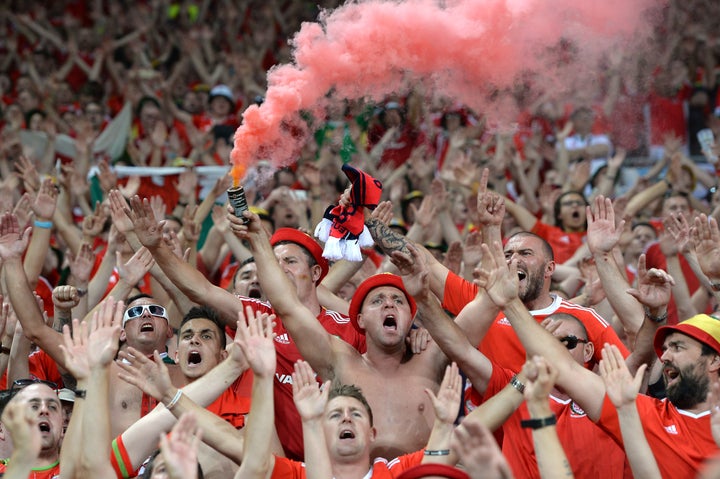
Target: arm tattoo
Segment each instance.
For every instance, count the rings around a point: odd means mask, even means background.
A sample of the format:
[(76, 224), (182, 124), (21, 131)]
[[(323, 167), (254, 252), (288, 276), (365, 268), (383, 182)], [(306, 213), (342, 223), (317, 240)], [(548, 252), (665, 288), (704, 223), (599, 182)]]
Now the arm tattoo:
[(410, 253), (407, 247), (407, 241), (404, 236), (397, 233), (381, 221), (375, 218), (371, 218), (366, 221), (366, 224), (377, 246), (382, 250), (384, 254), (389, 255), (395, 251), (400, 251), (409, 255)]

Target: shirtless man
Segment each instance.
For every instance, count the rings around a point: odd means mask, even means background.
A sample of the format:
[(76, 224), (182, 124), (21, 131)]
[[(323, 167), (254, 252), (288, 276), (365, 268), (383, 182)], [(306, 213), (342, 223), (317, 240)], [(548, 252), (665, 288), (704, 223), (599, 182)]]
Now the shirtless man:
[(391, 458), (420, 449), (427, 443), (434, 419), (433, 409), (424, 389), (436, 391), (448, 360), (433, 342), (422, 353), (413, 355), (405, 341), (417, 310), (417, 305), (411, 294), (417, 292), (417, 298), (422, 314), (441, 314), (439, 301), (417, 281), (407, 290), (400, 277), (387, 274), (376, 275), (363, 282), (356, 291), (351, 301), (349, 316), (355, 327), (366, 334), (367, 352), (362, 354), (341, 339), (330, 334), (316, 321), (315, 316), (294, 292), (290, 278), (300, 253), (291, 244), (282, 244), (272, 247), (257, 215), (246, 213), (247, 225), (240, 219), (230, 215), (231, 227), (237, 236), (247, 240), (256, 260), (261, 286), (304, 358), (322, 378), (348, 384), (353, 383), (361, 388), (375, 411), (378, 436), (372, 446), (371, 457)]

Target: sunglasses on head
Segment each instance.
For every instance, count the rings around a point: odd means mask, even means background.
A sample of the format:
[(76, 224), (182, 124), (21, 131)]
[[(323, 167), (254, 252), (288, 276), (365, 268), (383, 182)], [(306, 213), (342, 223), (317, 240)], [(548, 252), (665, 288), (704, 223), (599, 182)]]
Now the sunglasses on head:
[(573, 335), (568, 335), (563, 337), (559, 338), (559, 341), (569, 350), (574, 350), (577, 346), (579, 342), (584, 344), (590, 342), (586, 339), (580, 339)]
[(56, 391), (58, 390), (58, 385), (53, 382), (39, 379), (31, 378), (24, 378), (22, 379), (18, 379), (13, 381), (11, 389), (20, 389), (24, 388), (33, 384), (44, 384), (52, 389)]
[(129, 320), (139, 317), (147, 310), (150, 314), (154, 316), (161, 317), (167, 320), (168, 318), (166, 310), (163, 306), (152, 304), (150, 305), (141, 305), (132, 307), (127, 309), (124, 314), (123, 319), (123, 324)]

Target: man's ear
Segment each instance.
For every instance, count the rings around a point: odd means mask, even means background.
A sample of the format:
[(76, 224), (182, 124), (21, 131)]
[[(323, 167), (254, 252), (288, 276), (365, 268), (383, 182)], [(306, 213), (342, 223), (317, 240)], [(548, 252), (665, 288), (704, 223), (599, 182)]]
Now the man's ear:
[(228, 352), (226, 349), (222, 349), (220, 352), (220, 359), (221, 361), (226, 359), (227, 358), (229, 353)]
[(312, 279), (314, 284), (318, 284), (318, 280), (319, 280), (322, 273), (322, 269), (320, 265), (316, 264), (312, 266), (311, 271)]
[(364, 325), (363, 315), (362, 313), (358, 313), (357, 318), (358, 326), (362, 329), (366, 329)]
[(548, 277), (552, 277), (553, 274), (556, 268), (556, 265), (555, 261), (548, 261), (546, 265), (545, 276)]
[(119, 340), (121, 344), (126, 341), (126, 333), (124, 329), (125, 328), (121, 329)]
[(594, 343), (590, 342), (583, 344), (583, 361), (588, 364), (591, 360), (594, 354)]
[(720, 355), (716, 354), (714, 354), (712, 359), (709, 364), (708, 368), (710, 371), (715, 372), (720, 371)]

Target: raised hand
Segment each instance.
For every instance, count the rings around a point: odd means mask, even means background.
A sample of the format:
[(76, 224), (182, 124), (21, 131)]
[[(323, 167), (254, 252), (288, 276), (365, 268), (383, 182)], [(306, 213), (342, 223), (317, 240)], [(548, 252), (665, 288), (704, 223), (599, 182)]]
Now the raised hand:
[(503, 250), (499, 242), (494, 242), (490, 247), (486, 244), (482, 244), (483, 254), (483, 263), (480, 267), (475, 269), (474, 276), (474, 282), (480, 287), (486, 290), (490, 298), (497, 307), (502, 308), (511, 301), (518, 297), (519, 282), (518, 279), (517, 266), (512, 262), (509, 266), (505, 259)]
[(30, 228), (25, 229), (25, 231), (21, 230), (16, 216), (10, 213), (6, 213), (0, 217), (0, 257), (4, 260), (21, 257), (27, 246), (29, 239)]
[(77, 255), (75, 256), (71, 254), (68, 255), (70, 271), (75, 279), (83, 283), (89, 281), (96, 256), (89, 243), (83, 242)]
[(720, 279), (720, 232), (716, 219), (702, 214), (694, 219), (694, 226), (691, 231), (691, 235), (701, 269), (708, 278), (713, 281)]
[(158, 222), (155, 217), (150, 203), (146, 198), (141, 200), (137, 195), (132, 197), (130, 201), (132, 209), (125, 207), (124, 212), (130, 220), (133, 226), (139, 241), (145, 246), (149, 248), (157, 247), (160, 243), (162, 239), (162, 226), (164, 222)]
[(587, 207), (587, 220), (588, 224), (587, 233), (587, 243), (591, 253), (595, 254), (602, 253), (609, 253), (618, 243), (622, 234), (624, 226), (624, 220), (616, 225), (615, 218), (615, 214), (611, 199), (598, 195), (595, 199), (593, 208)]
[(675, 284), (675, 280), (666, 272), (660, 269), (653, 268), (647, 271), (646, 262), (646, 258), (643, 253), (638, 259), (637, 276), (637, 288), (628, 289), (627, 293), (633, 296), (643, 305), (651, 309), (660, 308), (666, 306), (670, 300), (672, 286)]
[(39, 190), (41, 181), (37, 170), (35, 166), (28, 158), (23, 155), (20, 155), (15, 162), (15, 168), (22, 178), (24, 189), (30, 193), (34, 193)]
[(117, 354), (119, 359), (116, 363), (122, 371), (117, 375), (123, 380), (137, 387), (147, 394), (160, 401), (172, 391), (173, 387), (167, 367), (163, 362), (162, 359), (157, 351), (154, 351), (153, 360), (148, 359), (139, 351), (129, 346), (126, 351), (121, 351)]
[(320, 418), (323, 414), (328, 400), (328, 396), (331, 382), (327, 381), (320, 390), (315, 379), (315, 373), (307, 362), (300, 360), (294, 364), (294, 371), (292, 375), (293, 382), (292, 386), (294, 403), (302, 420), (310, 420)]
[(37, 219), (42, 220), (48, 220), (52, 218), (56, 207), (58, 194), (58, 190), (50, 178), (43, 180), (32, 204), (32, 209)]
[(75, 286), (65, 285), (54, 287), (52, 294), (52, 299), (55, 310), (64, 310), (69, 311), (80, 303), (80, 296)]
[(64, 356), (65, 364), (65, 368), (71, 373), (73, 377), (79, 381), (88, 378), (90, 374), (90, 365), (87, 352), (87, 344), (88, 330), (90, 326), (88, 322), (80, 322), (76, 317), (72, 322), (73, 325), (71, 334), (71, 329), (67, 324), (63, 326), (63, 342), (60, 346)]
[(166, 210), (166, 206), (164, 201), (162, 197), (158, 195), (154, 195), (149, 199), (149, 203), (154, 215), (156, 221), (159, 222), (165, 220)]
[(125, 211), (127, 208), (127, 203), (124, 196), (118, 190), (114, 189), (108, 193), (108, 198), (110, 209), (110, 213), (113, 224), (118, 231), (124, 235), (133, 230), (133, 224)]
[(429, 397), (433, 405), (436, 418), (441, 421), (447, 424), (452, 424), (456, 419), (461, 399), (462, 385), (462, 381), (457, 364), (454, 362), (446, 367), (445, 374), (436, 395), (430, 390), (426, 388), (425, 392)]
[(199, 444), (202, 437), (202, 431), (199, 427), (195, 415), (191, 412), (186, 412), (180, 418), (173, 427), (170, 434), (160, 433), (160, 447), (167, 471), (169, 479), (197, 479), (198, 461), (197, 457)]
[[(691, 252), (694, 246), (690, 239), (690, 227), (684, 215), (680, 213), (675, 213), (662, 220), (665, 232), (671, 237), (676, 252), (687, 253)], [(661, 240), (661, 250), (663, 245)]]
[(86, 216), (83, 221), (82, 226), (83, 238), (88, 239), (97, 237), (102, 231), (105, 225), (108, 210), (101, 207), (101, 203), (97, 202), (96, 201), (95, 210), (92, 214)]
[(455, 430), (451, 439), (451, 449), (457, 453), (463, 466), (472, 478), (488, 478), (497, 479), (513, 477), (509, 466), (489, 429), (476, 418), (467, 418)]
[[(36, 422), (36, 414), (27, 400), (15, 400), (8, 403), (5, 408), (0, 419), (4, 427), (7, 428), (13, 443), (18, 451), (13, 451), (13, 458), (20, 459), (16, 456), (18, 452), (22, 451), (21, 457), (25, 463), (34, 463), (40, 453), (42, 445), (41, 431)], [(8, 467), (6, 475), (11, 476), (10, 467)]]
[(623, 407), (634, 403), (640, 389), (647, 364), (642, 364), (638, 369), (634, 378), (631, 374), (620, 351), (615, 345), (605, 344), (602, 353), (602, 358), (599, 364), (600, 375), (603, 379), (608, 397), (615, 407), (619, 409)]
[(528, 362), (532, 363), (523, 368), (527, 376), (525, 386), (524, 396), (531, 415), (537, 416), (545, 414), (549, 412), (548, 397), (553, 388), (558, 375), (557, 370), (550, 365), (542, 356), (535, 356)]
[(87, 341), (88, 349), (88, 359), (91, 368), (103, 368), (108, 366), (114, 359), (119, 347), (119, 339), (123, 315), (125, 308), (124, 302), (120, 301), (116, 302), (113, 297), (108, 297), (101, 304), (98, 310), (94, 312), (90, 324)]
[(127, 261), (123, 263), (121, 253), (116, 251), (116, 266), (119, 275), (128, 285), (137, 285), (143, 277), (150, 271), (155, 264), (155, 260), (149, 250), (145, 247), (141, 247)]
[[(28, 193), (24, 193), (13, 209), (13, 213), (18, 217), (18, 221), (21, 228), (24, 228), (28, 225), (31, 213), (31, 209), (30, 196)], [(9, 192), (7, 198), (11, 200), (12, 196)], [(12, 204), (10, 201), (10, 205)]]
[(255, 313), (251, 306), (246, 306), (246, 312), (247, 322), (240, 314), (238, 320), (235, 341), (240, 347), (255, 376), (262, 377), (272, 377), (276, 370), (276, 353), (273, 339), (275, 335), (273, 330), (275, 315), (269, 315), (265, 313)]
[(501, 226), (505, 214), (505, 205), (504, 198), (492, 191), (488, 191), (487, 185), (490, 172), (488, 168), (484, 168), (482, 173), (477, 195), (477, 223), (486, 226)]
[(383, 201), (378, 204), (378, 206), (370, 213), (370, 217), (376, 219), (386, 225), (391, 221), (393, 216), (392, 205), (391, 201)]
[(400, 251), (393, 251), (390, 257), (391, 261), (398, 269), (403, 278), (403, 282), (408, 293), (414, 297), (426, 297), (432, 294), (429, 288), (429, 270), (423, 256), (414, 244), (408, 243), (407, 247), (409, 255)]

